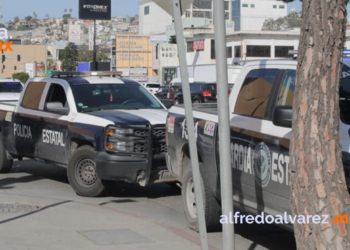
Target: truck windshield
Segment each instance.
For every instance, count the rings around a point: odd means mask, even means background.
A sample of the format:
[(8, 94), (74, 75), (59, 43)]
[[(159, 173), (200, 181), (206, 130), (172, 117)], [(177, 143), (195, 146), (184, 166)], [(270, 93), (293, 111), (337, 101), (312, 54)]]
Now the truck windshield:
[(21, 83), (19, 82), (0, 82), (0, 93), (19, 93), (21, 92), (23, 88)]
[(138, 84), (85, 84), (83, 85), (78, 85), (72, 86), (72, 89), (76, 104), (79, 112), (85, 112), (97, 110), (127, 109), (163, 109), (160, 103), (145, 89)]

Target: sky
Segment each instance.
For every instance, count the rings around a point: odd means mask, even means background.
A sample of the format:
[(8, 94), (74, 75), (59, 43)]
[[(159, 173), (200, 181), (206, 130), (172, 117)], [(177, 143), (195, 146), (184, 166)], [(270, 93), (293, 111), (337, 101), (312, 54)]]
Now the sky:
[[(79, 0), (2, 0), (3, 18), (4, 21), (14, 20), (12, 19), (16, 16), (23, 18), (29, 15), (33, 16), (33, 12), (35, 11), (39, 18), (45, 18), (46, 13), (51, 17), (62, 17), (62, 16), (66, 7), (69, 11), (70, 7), (73, 11), (72, 13), (73, 17), (78, 17)], [(133, 16), (138, 13), (138, 0), (112, 0), (112, 16), (127, 16), (125, 15)]]
[[(64, 10), (66, 7), (69, 11), (70, 7), (74, 10), (72, 11), (73, 17), (78, 17), (78, 0), (0, 0), (2, 3), (3, 13), (3, 17), (4, 21), (13, 20), (14, 16), (18, 16), (23, 19), (25, 16), (32, 15), (34, 11), (38, 14), (38, 18), (45, 18), (46, 13), (51, 17), (60, 17), (64, 14)], [(112, 16), (127, 16), (125, 15), (133, 16), (138, 13), (138, 0), (112, 0)], [(299, 11), (301, 10), (301, 2), (297, 0), (292, 3), (288, 4), (288, 10), (295, 8)], [(348, 19), (350, 16), (350, 5), (348, 5)]]

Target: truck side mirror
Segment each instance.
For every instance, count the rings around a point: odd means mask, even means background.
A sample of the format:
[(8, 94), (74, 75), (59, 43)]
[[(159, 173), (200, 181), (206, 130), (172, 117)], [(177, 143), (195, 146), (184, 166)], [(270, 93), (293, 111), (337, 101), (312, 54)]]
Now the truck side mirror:
[(69, 109), (68, 107), (64, 107), (62, 103), (60, 102), (49, 102), (45, 104), (45, 111), (61, 115), (68, 115), (69, 113)]
[(292, 117), (293, 111), (292, 106), (276, 106), (274, 110), (273, 119), (273, 124), (277, 126), (289, 128), (293, 127), (292, 126)]

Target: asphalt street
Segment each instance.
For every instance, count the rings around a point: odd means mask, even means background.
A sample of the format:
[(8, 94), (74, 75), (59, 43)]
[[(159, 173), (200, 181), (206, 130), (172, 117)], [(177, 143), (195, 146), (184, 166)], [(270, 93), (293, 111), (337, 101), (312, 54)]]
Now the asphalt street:
[[(133, 249), (200, 249), (198, 234), (188, 229), (183, 212), (180, 188), (170, 186), (166, 184), (151, 185), (144, 188), (139, 186), (119, 183), (111, 185), (108, 196), (97, 198), (86, 198), (77, 196), (68, 183), (65, 169), (28, 160), (21, 162), (15, 162), (11, 174), (0, 174), (0, 244), (2, 249)], [(295, 249), (295, 243), (293, 234), (273, 225), (252, 225), (244, 224), (235, 226), (236, 236), (236, 250), (245, 249), (252, 250), (257, 249)], [(222, 244), (221, 232), (207, 234), (212, 249), (222, 249)]]

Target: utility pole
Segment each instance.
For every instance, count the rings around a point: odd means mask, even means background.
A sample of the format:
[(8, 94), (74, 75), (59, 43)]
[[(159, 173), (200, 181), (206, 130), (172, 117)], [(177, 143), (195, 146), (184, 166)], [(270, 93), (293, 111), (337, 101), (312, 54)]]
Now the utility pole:
[[(213, 0), (214, 8), (214, 18), (215, 40), (215, 47), (217, 79), (218, 104), (219, 114), (218, 112), (219, 120), (219, 137), (220, 159), (220, 171), (221, 193), (221, 197), (222, 211), (223, 215), (229, 216), (231, 212), (234, 215), (233, 206), (232, 175), (231, 161), (230, 142), (231, 138), (230, 131), (230, 118), (229, 103), (227, 91), (228, 81), (228, 76), (226, 34), (226, 28), (224, 4), (224, 0)], [(235, 246), (234, 241), (235, 234), (234, 233), (234, 225), (229, 223), (223, 225), (223, 250), (234, 250)]]
[[(180, 0), (172, 0), (175, 24), (176, 38), (178, 47), (179, 61), (181, 74), (183, 97), (185, 108), (185, 112), (188, 131), (190, 154), (192, 169), (194, 186), (195, 192), (198, 222), (199, 228), (201, 247), (202, 250), (208, 250), (208, 243), (206, 226), (204, 206), (203, 199), (203, 195), (201, 183), (201, 178), (199, 166), (198, 153), (195, 135), (194, 130), (194, 124), (192, 104), (190, 92), (189, 77), (187, 68), (186, 51), (185, 42), (183, 32), (182, 17), (182, 11), (181, 4)], [(226, 95), (227, 93), (227, 87), (226, 89)]]
[(94, 19), (94, 37), (93, 41), (94, 39), (93, 50), (93, 70), (96, 71), (98, 70), (97, 61), (96, 43), (96, 19)]

